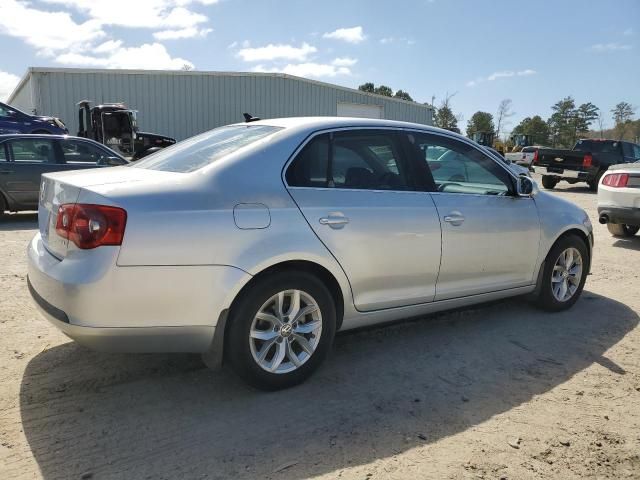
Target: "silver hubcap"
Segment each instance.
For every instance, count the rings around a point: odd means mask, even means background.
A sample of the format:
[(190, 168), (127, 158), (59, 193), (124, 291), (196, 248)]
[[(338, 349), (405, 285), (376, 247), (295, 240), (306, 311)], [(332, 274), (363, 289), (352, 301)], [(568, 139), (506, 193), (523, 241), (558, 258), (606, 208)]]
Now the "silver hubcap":
[(572, 298), (575, 293), (578, 289), (581, 280), (583, 269), (582, 257), (579, 251), (572, 247), (562, 252), (556, 261), (552, 274), (552, 291), (555, 298), (560, 302), (564, 302)]
[(249, 342), (252, 355), (257, 364), (266, 371), (277, 374), (290, 372), (300, 367), (311, 357), (318, 345), (322, 330), (322, 316), (317, 303), (313, 297), (307, 293), (300, 290), (286, 290), (278, 293), (266, 301), (255, 316), (251, 325)]

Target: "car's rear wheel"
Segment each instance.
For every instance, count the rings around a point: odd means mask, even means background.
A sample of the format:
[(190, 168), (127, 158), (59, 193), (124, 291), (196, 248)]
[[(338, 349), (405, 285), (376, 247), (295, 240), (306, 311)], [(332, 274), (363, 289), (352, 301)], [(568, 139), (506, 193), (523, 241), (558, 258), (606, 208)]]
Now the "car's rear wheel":
[(625, 224), (621, 224), (607, 223), (607, 227), (609, 231), (613, 236), (620, 237), (632, 237), (640, 230), (640, 226), (634, 226)]
[(589, 189), (592, 191), (597, 192), (599, 183), (601, 179), (605, 172), (601, 171), (596, 175), (595, 179), (589, 182), (588, 181)]
[(539, 292), (536, 302), (539, 307), (551, 311), (558, 311), (570, 308), (580, 296), (584, 286), (590, 263), (589, 252), (584, 240), (576, 235), (568, 235), (559, 239), (550, 251), (545, 261), (543, 274), (540, 279), (541, 283), (538, 287)]
[(542, 184), (545, 189), (553, 189), (557, 185), (558, 181), (555, 177), (546, 175), (542, 177)]
[(336, 310), (332, 296), (324, 284), (313, 275), (303, 272), (281, 272), (258, 280), (235, 304), (230, 316), (229, 333), (225, 350), (233, 368), (245, 381), (258, 388), (266, 390), (274, 390), (291, 387), (302, 382), (314, 372), (326, 357), (333, 342), (336, 324)]

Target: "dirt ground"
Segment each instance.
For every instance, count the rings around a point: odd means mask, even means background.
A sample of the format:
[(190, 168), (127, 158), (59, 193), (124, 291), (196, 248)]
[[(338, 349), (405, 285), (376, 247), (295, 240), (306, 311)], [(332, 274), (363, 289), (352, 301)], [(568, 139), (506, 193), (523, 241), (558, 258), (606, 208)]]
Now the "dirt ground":
[(170, 479), (255, 479), (413, 479), (640, 478), (640, 235), (630, 240), (615, 239), (597, 222), (596, 197), (585, 188), (561, 184), (555, 193), (587, 209), (595, 228), (595, 260), (582, 297), (572, 310), (558, 314), (541, 313), (519, 298), (381, 328), (339, 335), (330, 359), (308, 383), (290, 390), (266, 394), (247, 388), (227, 369), (214, 373), (204, 368), (197, 355), (132, 355), (95, 353), (71, 342), (37, 314), (26, 288), (25, 247), (36, 228), (35, 214), (17, 214), (0, 224), (0, 479)]

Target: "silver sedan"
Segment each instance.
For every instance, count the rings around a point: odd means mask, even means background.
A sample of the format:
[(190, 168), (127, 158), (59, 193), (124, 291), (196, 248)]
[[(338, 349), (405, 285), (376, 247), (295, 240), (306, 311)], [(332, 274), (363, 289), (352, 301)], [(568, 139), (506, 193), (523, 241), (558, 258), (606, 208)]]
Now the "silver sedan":
[(586, 213), (575, 205), (538, 190), (532, 179), (517, 174), (476, 144), (457, 134), (420, 125), (390, 121), (324, 117), (267, 120), (221, 127), (179, 143), (134, 164), (110, 169), (44, 174), (39, 203), (39, 231), (28, 246), (30, 292), (43, 315), (75, 341), (100, 350), (141, 352), (160, 351), (202, 352), (207, 365), (218, 366), (224, 359), (249, 383), (267, 390), (295, 385), (309, 376), (328, 355), (335, 332), (528, 293), (539, 306), (553, 312), (571, 307), (581, 294), (591, 263), (592, 228)]

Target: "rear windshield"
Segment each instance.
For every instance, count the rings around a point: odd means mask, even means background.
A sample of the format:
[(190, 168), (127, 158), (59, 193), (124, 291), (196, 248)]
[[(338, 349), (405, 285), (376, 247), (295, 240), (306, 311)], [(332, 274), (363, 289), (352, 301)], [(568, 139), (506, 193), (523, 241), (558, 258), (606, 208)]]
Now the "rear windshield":
[(531, 153), (536, 151), (537, 149), (537, 147), (524, 147), (522, 150), (523, 153)]
[(595, 153), (618, 153), (620, 150), (620, 142), (614, 141), (600, 141), (584, 140), (580, 140), (575, 144), (574, 150)]
[(246, 146), (282, 129), (283, 128), (265, 125), (235, 125), (222, 127), (212, 130), (180, 142), (139, 161), (131, 164), (132, 167), (183, 173), (192, 172), (208, 165)]

